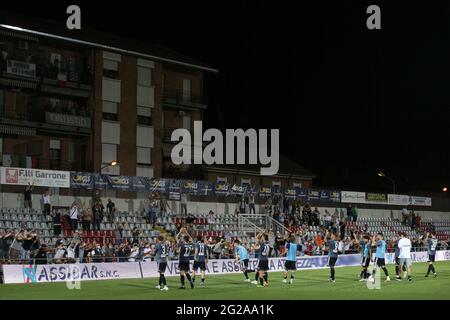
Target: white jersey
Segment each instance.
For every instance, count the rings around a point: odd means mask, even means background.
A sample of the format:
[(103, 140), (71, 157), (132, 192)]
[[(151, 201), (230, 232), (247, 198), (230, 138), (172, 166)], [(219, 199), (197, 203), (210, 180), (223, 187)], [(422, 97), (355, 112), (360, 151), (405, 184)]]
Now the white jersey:
[(410, 259), (411, 257), (411, 252), (410, 254), (411, 248), (411, 243), (410, 239), (406, 238), (401, 238), (398, 243), (398, 247), (400, 251), (399, 256), (399, 258), (403, 258)]

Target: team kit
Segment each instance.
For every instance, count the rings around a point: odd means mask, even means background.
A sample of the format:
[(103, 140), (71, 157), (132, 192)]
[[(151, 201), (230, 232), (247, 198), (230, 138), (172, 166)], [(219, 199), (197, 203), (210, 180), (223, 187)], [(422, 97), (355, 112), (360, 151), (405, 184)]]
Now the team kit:
[[(183, 227), (176, 237), (177, 248), (179, 257), (180, 285), (179, 289), (186, 289), (186, 279), (191, 289), (195, 288), (196, 275), (200, 269), (201, 280), (200, 285), (205, 286), (206, 264), (211, 254), (210, 250), (202, 236), (198, 236), (195, 241)], [(259, 287), (269, 287), (268, 275), (269, 265), (269, 257), (273, 248), (269, 243), (269, 235), (261, 231), (256, 237), (257, 243), (256, 249), (258, 261), (256, 269), (249, 269), (249, 254), (247, 249), (237, 238), (233, 241), (236, 263), (240, 263), (245, 282), (249, 282)], [(361, 266), (360, 281), (374, 282), (377, 270), (383, 270), (386, 282), (391, 281), (385, 261), (385, 255), (387, 251), (387, 244), (382, 233), (379, 233), (375, 236), (365, 235), (360, 239), (353, 239), (360, 244), (362, 259)], [(396, 281), (412, 281), (411, 241), (407, 238), (405, 233), (399, 232), (399, 236), (394, 245), (395, 251), (394, 255), (395, 265)], [(297, 268), (296, 264), (298, 253), (302, 251), (303, 246), (297, 242), (296, 237), (292, 234), (285, 238), (285, 250), (282, 254), (286, 256), (282, 283), (293, 285)], [(153, 254), (158, 265), (159, 283), (156, 288), (162, 291), (169, 290), (165, 276), (169, 254), (169, 245), (163, 235), (157, 239)], [(335, 283), (336, 274), (335, 268), (340, 252), (338, 237), (335, 233), (327, 232), (326, 237), (326, 250), (328, 254), (328, 265), (330, 272), (329, 282)], [(422, 239), (427, 248), (428, 254), (428, 270), (425, 277), (433, 276), (438, 277), (434, 265), (438, 241), (434, 233), (426, 233)], [(249, 279), (249, 273), (255, 273), (254, 280)], [(194, 258), (192, 273), (190, 269), (190, 262)]]

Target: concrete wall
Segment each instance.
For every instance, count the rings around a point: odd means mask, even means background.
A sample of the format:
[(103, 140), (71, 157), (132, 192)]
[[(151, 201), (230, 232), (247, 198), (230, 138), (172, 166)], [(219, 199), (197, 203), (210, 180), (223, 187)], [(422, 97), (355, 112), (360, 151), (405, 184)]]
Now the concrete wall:
[[(217, 213), (233, 214), (238, 204), (233, 203), (213, 202), (196, 202), (188, 202), (188, 212), (197, 213), (207, 213), (211, 210)], [(148, 199), (134, 199), (112, 198), (112, 199), (119, 211), (128, 211), (133, 212), (147, 210), (148, 204)], [(401, 219), (401, 207), (394, 209), (380, 209), (375, 206), (372, 208), (359, 208), (359, 217), (382, 217), (396, 219)], [(0, 202), (0, 207), (11, 208), (23, 207), (23, 194), (19, 193), (1, 193)], [(91, 197), (78, 197), (57, 195), (53, 195), (51, 200), (53, 206), (70, 206), (74, 199), (79, 203), (83, 203), (89, 207), (91, 202)], [(422, 218), (435, 220), (450, 219), (450, 212), (436, 211), (422, 211), (416, 208), (415, 212), (421, 215)], [(345, 208), (346, 204), (336, 204), (336, 207), (325, 207), (319, 206), (319, 211), (323, 214), (326, 208), (332, 214), (336, 208)], [(172, 211), (177, 213), (180, 212), (180, 202), (176, 201), (169, 201), (169, 205)], [(34, 208), (41, 208), (40, 195), (35, 194), (32, 199)], [(262, 213), (262, 206), (256, 204), (256, 213)], [(106, 205), (107, 198), (102, 198), (103, 203)]]

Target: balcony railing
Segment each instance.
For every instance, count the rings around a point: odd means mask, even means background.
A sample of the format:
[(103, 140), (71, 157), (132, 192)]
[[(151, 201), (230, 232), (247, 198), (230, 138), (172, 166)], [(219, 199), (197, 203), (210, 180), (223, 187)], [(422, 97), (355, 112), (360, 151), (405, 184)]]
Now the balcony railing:
[(184, 90), (166, 88), (163, 93), (163, 98), (165, 102), (172, 103), (179, 105), (188, 106), (194, 106), (206, 105), (207, 101), (203, 95), (197, 95), (190, 92), (182, 91)]

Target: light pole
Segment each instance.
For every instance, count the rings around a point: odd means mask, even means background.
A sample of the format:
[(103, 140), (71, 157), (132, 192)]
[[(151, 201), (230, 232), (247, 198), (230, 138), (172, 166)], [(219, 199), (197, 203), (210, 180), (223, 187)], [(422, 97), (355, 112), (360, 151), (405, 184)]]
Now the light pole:
[(391, 181), (391, 182), (393, 186), (393, 194), (396, 194), (396, 185), (394, 180), (393, 179), (382, 172), (378, 172), (378, 176), (383, 177)]
[(112, 160), (112, 161), (108, 163), (101, 167), (98, 173), (101, 173), (102, 170), (110, 166), (115, 166), (119, 163), (116, 160)]

